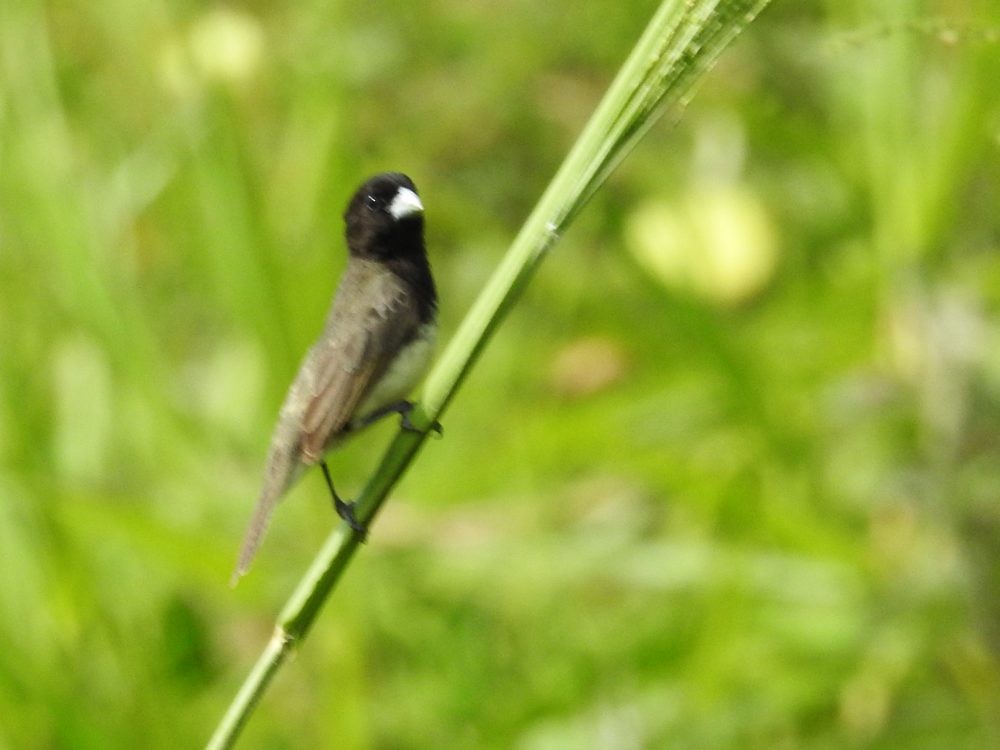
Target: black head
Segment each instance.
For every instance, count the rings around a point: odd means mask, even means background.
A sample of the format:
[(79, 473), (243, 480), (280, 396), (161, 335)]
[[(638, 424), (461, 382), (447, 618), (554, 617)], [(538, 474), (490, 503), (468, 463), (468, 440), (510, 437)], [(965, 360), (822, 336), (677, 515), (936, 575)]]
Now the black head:
[(424, 253), (423, 236), (423, 207), (417, 195), (415, 184), (406, 175), (386, 172), (372, 177), (361, 186), (350, 201), (344, 213), (347, 244), (352, 255), (384, 259)]

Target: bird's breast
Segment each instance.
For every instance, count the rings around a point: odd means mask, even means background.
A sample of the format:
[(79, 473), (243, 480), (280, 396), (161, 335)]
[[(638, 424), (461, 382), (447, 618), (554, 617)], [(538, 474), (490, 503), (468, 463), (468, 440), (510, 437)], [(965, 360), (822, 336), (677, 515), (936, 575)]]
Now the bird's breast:
[(387, 405), (405, 398), (414, 388), (425, 372), (429, 364), (435, 347), (437, 328), (436, 321), (421, 325), (415, 338), (401, 350), (392, 361), (383, 375), (372, 388), (356, 413), (361, 418)]

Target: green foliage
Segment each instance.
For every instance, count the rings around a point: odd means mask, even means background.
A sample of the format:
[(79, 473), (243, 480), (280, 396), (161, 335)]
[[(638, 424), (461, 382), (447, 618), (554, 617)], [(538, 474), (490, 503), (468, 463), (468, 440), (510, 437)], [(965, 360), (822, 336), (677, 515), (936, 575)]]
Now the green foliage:
[[(447, 415), (445, 440), (431, 441), (389, 504), (298, 659), (288, 663), (247, 732), (247, 747), (762, 747), (985, 748), (1000, 744), (1000, 531), (998, 302), (1000, 11), (992, 1), (776, 3), (724, 57), (676, 128), (657, 127), (579, 218), (484, 354)], [(361, 177), (384, 167), (410, 172), (424, 194), (446, 337), (471, 303), (657, 3), (365, 4), (177, 5), (137, 2), (0, 3), (0, 644), (0, 747), (187, 747), (201, 744), (270, 631), (276, 610), (334, 521), (319, 477), (307, 477), (280, 510), (254, 570), (234, 592), (226, 586), (280, 396), (319, 324), (342, 261), (340, 208)], [(332, 460), (344, 487), (360, 487), (392, 429), (383, 425)]]

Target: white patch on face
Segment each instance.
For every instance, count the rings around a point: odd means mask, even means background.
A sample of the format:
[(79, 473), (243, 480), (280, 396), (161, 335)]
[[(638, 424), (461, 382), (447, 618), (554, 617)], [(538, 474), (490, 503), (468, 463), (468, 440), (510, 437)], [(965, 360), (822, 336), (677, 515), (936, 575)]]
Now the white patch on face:
[(389, 214), (397, 221), (412, 215), (423, 212), (423, 206), (418, 196), (414, 191), (404, 187), (399, 188), (388, 209)]

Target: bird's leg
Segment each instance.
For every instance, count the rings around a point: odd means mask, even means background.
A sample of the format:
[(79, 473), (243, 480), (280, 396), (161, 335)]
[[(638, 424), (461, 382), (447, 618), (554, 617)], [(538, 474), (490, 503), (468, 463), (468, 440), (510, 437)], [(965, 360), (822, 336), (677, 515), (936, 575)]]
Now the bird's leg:
[[(366, 427), (386, 416), (395, 413), (399, 414), (401, 418), (400, 425), (404, 431), (421, 433), (425, 431), (416, 427), (409, 419), (409, 415), (414, 407), (413, 403), (407, 400), (398, 400), (375, 410), (359, 420), (356, 428), (360, 429)], [(439, 437), (443, 436), (443, 429), (439, 421), (435, 420), (427, 431), (436, 433)]]
[(335, 489), (325, 460), (320, 462), (321, 468), (332, 497), (335, 509), (339, 517), (346, 521), (353, 531), (360, 535), (361, 541), (365, 541), (367, 534), (367, 527), (358, 521), (354, 512), (356, 502), (345, 502), (340, 498)]

